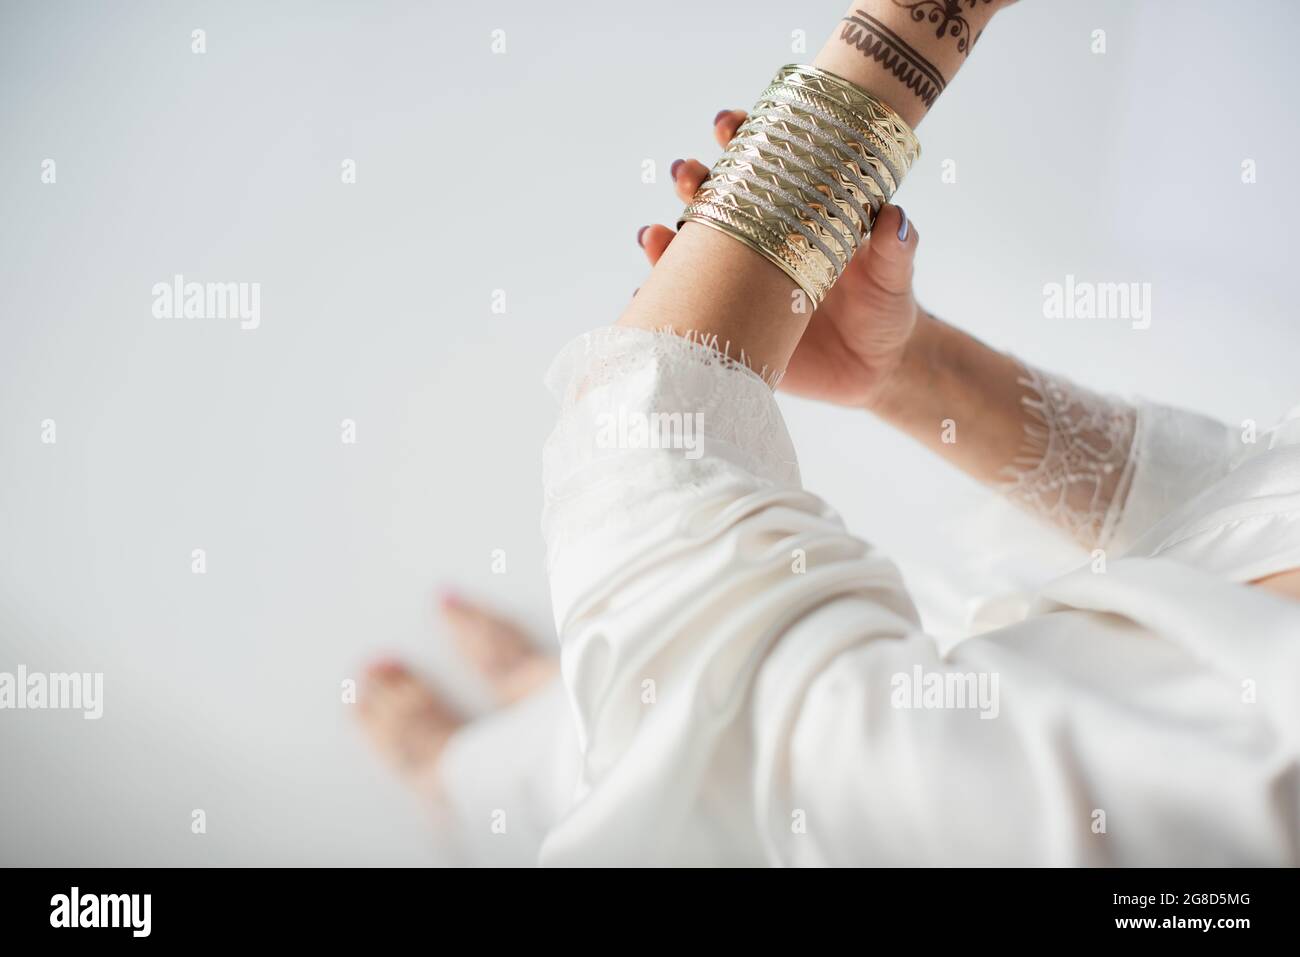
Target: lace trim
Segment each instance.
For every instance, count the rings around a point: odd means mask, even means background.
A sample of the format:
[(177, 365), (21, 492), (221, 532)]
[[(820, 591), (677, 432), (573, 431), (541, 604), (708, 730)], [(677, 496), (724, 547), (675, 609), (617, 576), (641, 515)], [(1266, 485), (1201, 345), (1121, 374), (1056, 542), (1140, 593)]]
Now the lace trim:
[[(683, 500), (706, 495), (727, 482), (799, 487), (800, 482), (794, 449), (772, 391), (779, 376), (752, 368), (746, 353), (730, 354), (730, 345), (713, 336), (610, 326), (581, 335), (560, 351), (547, 374), (545, 383), (562, 405), (559, 419), (543, 450), (543, 478), (546, 501), (542, 526), (552, 552), (562, 544), (580, 541), (596, 531), (627, 530), (647, 524), (653, 517), (682, 508)], [(680, 427), (683, 446), (659, 440)]]
[(545, 382), (562, 406), (559, 422), (547, 445), (544, 460), (547, 482), (597, 459), (617, 458), (632, 450), (600, 443), (593, 421), (614, 412), (689, 416), (698, 425), (709, 455), (721, 454), (765, 479), (785, 483), (797, 474), (794, 450), (771, 390), (779, 376), (751, 368), (744, 353), (731, 357), (716, 337), (611, 326), (584, 334), (568, 344), (554, 360)]
[(555, 358), (545, 377), (546, 385), (560, 402), (563, 410), (569, 408), (589, 390), (626, 376), (628, 372), (654, 358), (670, 359), (674, 363), (682, 361), (696, 368), (717, 368), (743, 373), (764, 384), (771, 391), (775, 390), (783, 374), (764, 365), (756, 371), (749, 356), (740, 348), (733, 357), (731, 342), (716, 335), (690, 330), (679, 331), (670, 326), (651, 331), (638, 328), (613, 326), (590, 331), (569, 342)]
[(1026, 415), (1023, 450), (1004, 471), (1006, 478), (999, 491), (1018, 506), (1060, 527), (1085, 547), (1104, 546), (1114, 531), (1130, 488), (1135, 465), (1138, 418), (1136, 408), (1115, 398), (1099, 395), (1062, 378), (1024, 366), (1018, 382), (1026, 391), (1021, 401)]

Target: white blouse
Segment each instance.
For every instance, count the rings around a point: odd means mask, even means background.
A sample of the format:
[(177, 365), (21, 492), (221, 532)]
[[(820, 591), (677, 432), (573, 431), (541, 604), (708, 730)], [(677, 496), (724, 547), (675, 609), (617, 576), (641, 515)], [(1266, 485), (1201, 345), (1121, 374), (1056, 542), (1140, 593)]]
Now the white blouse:
[[(462, 794), (462, 812), (485, 822), (488, 804), (522, 804), (520, 778), (552, 808), (540, 855), (543, 864), (1004, 865), (1300, 864), (1300, 605), (1241, 583), (1300, 563), (1300, 419), (1245, 446), (1231, 430), (1200, 416), (1148, 404), (1089, 406), (1107, 439), (1047, 416), (1036, 439), (1056, 467), (1009, 484), (1008, 493), (1096, 547), (1087, 564), (1018, 602), (991, 605), (975, 633), (944, 655), (924, 629), (896, 567), (800, 484), (794, 451), (768, 383), (701, 342), (636, 330), (608, 329), (585, 335), (562, 351), (548, 376), (563, 411), (544, 452), (545, 531), (569, 715), (555, 714), (551, 750), (532, 748), (523, 772), (498, 772)], [(1040, 384), (1045, 409), (1053, 389), (1086, 406), (1095, 397), (1052, 379)], [(452, 792), (474, 763), (462, 748), (444, 771)], [(542, 836), (534, 822), (520, 847)]]

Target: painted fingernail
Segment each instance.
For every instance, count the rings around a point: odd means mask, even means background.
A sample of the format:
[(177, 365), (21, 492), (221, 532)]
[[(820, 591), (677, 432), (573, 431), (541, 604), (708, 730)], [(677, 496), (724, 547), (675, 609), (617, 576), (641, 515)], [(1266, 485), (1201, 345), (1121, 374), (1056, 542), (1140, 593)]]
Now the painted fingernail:
[(642, 238), (644, 233), (649, 227), (648, 225), (640, 227), (637, 233), (637, 242), (639, 246), (643, 246)]
[(717, 113), (714, 119), (714, 125), (716, 126), (724, 117), (729, 115), (732, 111), (728, 109), (723, 109)]
[(455, 590), (447, 589), (440, 592), (440, 603), (445, 608), (452, 608), (457, 607), (462, 604), (462, 600), (459, 594)]
[(684, 163), (684, 160), (676, 158), (670, 166), (670, 175), (675, 181), (679, 170)]
[(901, 223), (897, 235), (900, 242), (906, 242), (909, 231), (909, 222), (905, 211), (902, 207), (898, 207), (901, 218)]

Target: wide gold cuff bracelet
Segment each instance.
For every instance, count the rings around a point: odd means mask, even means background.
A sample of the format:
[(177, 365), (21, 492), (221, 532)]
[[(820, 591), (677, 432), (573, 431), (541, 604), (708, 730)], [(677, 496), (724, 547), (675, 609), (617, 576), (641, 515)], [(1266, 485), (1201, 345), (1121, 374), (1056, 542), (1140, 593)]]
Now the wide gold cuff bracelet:
[(679, 219), (679, 225), (693, 221), (717, 229), (747, 245), (781, 268), (818, 305), (872, 229), (877, 213), (893, 194), (921, 150), (913, 131), (889, 106), (847, 80), (811, 66), (787, 65), (779, 71)]

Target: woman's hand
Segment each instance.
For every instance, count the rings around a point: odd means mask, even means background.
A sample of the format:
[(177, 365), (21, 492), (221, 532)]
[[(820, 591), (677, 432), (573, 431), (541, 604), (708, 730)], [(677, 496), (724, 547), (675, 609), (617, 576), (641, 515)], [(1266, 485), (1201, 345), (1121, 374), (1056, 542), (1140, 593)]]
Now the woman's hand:
[[(871, 407), (900, 363), (903, 352), (917, 324), (918, 309), (911, 290), (912, 267), (918, 240), (916, 231), (899, 206), (884, 206), (871, 234), (813, 316), (788, 365), (780, 387), (794, 394), (848, 406)], [(708, 174), (708, 168), (694, 159), (674, 162), (672, 170), (676, 193), (683, 202), (689, 201)], [(652, 265), (658, 261), (676, 234), (664, 225), (644, 226), (637, 237)], [(746, 118), (744, 111), (722, 111), (715, 119), (714, 134), (724, 149)]]

